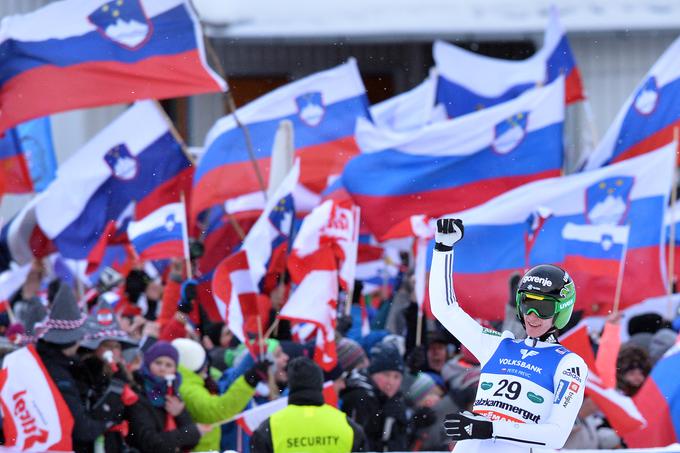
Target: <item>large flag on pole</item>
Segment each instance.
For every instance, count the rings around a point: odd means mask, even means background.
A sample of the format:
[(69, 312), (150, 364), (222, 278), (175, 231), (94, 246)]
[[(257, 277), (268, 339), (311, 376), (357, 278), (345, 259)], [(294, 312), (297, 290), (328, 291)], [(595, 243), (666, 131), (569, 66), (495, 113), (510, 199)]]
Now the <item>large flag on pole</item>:
[(130, 220), (143, 218), (163, 205), (179, 201), (181, 192), (190, 193), (193, 168), (181, 144), (171, 130), (169, 121), (157, 104), (151, 101), (143, 101), (135, 104), (86, 144), (58, 169), (57, 178), (36, 204), (36, 214), (38, 223), (63, 256), (72, 259), (85, 259), (105, 231), (124, 232)]
[(354, 137), (356, 118), (369, 116), (366, 94), (355, 60), (351, 59), (346, 63), (331, 69), (314, 74), (275, 90), (237, 110), (236, 117), (232, 114), (220, 119), (210, 130), (206, 139), (206, 151), (196, 171), (192, 208), (194, 214), (233, 198), (262, 190), (248, 152), (248, 145), (243, 130), (238, 127), (237, 119), (246, 127), (252, 140), (252, 149), (264, 183), (268, 180), (271, 155), (277, 130), (281, 121), (286, 119), (292, 121), (295, 153), (301, 160), (300, 183), (318, 195), (328, 186), (330, 177), (340, 174), (346, 162), (358, 152)]
[[(456, 291), (461, 302), (472, 315), (486, 319), (502, 319), (510, 274), (523, 271), (525, 264), (525, 240), (527, 217), (539, 207), (550, 210), (553, 215), (546, 220), (531, 250), (528, 265), (551, 263), (564, 266), (576, 283), (578, 295), (576, 309), (585, 311), (586, 315), (605, 315), (612, 309), (621, 254), (625, 245), (627, 249), (620, 308), (626, 308), (646, 298), (665, 294), (664, 217), (674, 169), (675, 147), (674, 142), (655, 152), (597, 170), (559, 178), (553, 178), (524, 185), (475, 208), (450, 215), (462, 219), (465, 224), (465, 239), (456, 248)], [(576, 268), (567, 264), (577, 260), (584, 265)], [(498, 304), (480, 303), (480, 297)], [(619, 231), (630, 228), (628, 238)], [(483, 297), (479, 288), (484, 288)], [(601, 272), (608, 268), (611, 272)]]
[(365, 223), (378, 240), (399, 236), (393, 230), (412, 215), (423, 214), (434, 216), (471, 208), (520, 185), (536, 180), (560, 175), (563, 161), (562, 137), (564, 114), (563, 79), (559, 78), (549, 86), (527, 92), (516, 99), (470, 115), (426, 126), (416, 131), (401, 133), (376, 128), (366, 120), (359, 120), (356, 137), (363, 153), (349, 161), (343, 172), (342, 183), (357, 205), (361, 206)]
[(226, 82), (214, 73), (206, 63), (201, 26), (187, 0), (65, 0), (52, 3), (31, 13), (5, 17), (0, 24), (0, 132), (27, 120), (66, 110), (127, 102), (142, 99), (160, 99), (227, 90)]
[(654, 150), (674, 139), (672, 130), (680, 126), (680, 66), (677, 62), (680, 58), (680, 38), (677, 38), (655, 63), (626, 101), (595, 150), (589, 155), (583, 170), (590, 170)]
[(552, 8), (544, 36), (543, 47), (528, 59), (516, 61), (487, 57), (441, 41), (435, 42), (433, 50), (434, 58), (439, 75), (436, 102), (444, 105), (450, 117), (457, 117), (513, 99), (526, 90), (551, 83), (562, 75), (565, 79), (565, 99), (567, 104), (585, 99), (580, 75), (564, 30), (560, 23), (556, 9)]
[(70, 411), (57, 387), (47, 372), (43, 363), (32, 345), (6, 355), (0, 373), (0, 403), (2, 407), (3, 419), (4, 446), (26, 451), (72, 451), (72, 437), (73, 419)]
[(285, 255), (292, 235), (295, 210), (292, 193), (298, 181), (300, 166), (298, 160), (281, 184), (268, 200), (264, 211), (244, 240), (241, 249), (223, 260), (217, 267), (213, 275), (212, 288), (219, 313), (239, 339), (244, 342), (247, 337), (247, 327), (243, 325), (256, 314), (257, 294), (264, 293), (263, 289), (267, 285), (266, 276), (280, 266), (285, 266)]

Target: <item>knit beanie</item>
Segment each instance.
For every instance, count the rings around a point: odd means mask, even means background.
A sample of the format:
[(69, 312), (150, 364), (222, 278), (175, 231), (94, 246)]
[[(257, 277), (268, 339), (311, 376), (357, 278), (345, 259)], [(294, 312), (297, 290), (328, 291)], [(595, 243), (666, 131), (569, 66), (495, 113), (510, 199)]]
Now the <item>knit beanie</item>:
[(385, 371), (396, 371), (403, 374), (404, 370), (404, 364), (403, 359), (398, 350), (393, 344), (380, 343), (371, 348), (370, 359), (370, 364), (368, 368), (369, 374), (373, 374)]
[(321, 392), (323, 385), (323, 374), (321, 368), (312, 360), (307, 357), (301, 356), (290, 361), (287, 366), (289, 392), (292, 394), (305, 390), (311, 390)]
[(173, 345), (168, 342), (164, 341), (156, 341), (144, 354), (144, 366), (149, 367), (152, 362), (158, 358), (162, 356), (168, 357), (174, 361), (177, 366), (179, 359), (179, 355), (177, 349)]
[(341, 338), (336, 346), (336, 350), (338, 359), (338, 362), (344, 371), (350, 371), (358, 367), (361, 363), (367, 359), (367, 356), (363, 348), (355, 341), (348, 338)]
[(431, 389), (432, 390), (436, 385), (435, 380), (428, 373), (420, 372), (411, 385), (406, 393), (406, 395), (412, 405), (415, 406), (419, 405)]

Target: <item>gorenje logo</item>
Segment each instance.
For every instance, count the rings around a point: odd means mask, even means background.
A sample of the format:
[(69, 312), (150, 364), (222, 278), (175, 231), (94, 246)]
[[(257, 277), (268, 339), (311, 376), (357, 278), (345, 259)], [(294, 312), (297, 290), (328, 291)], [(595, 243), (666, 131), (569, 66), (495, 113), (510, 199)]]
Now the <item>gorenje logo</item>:
[(522, 359), (527, 359), (525, 358), (530, 357), (535, 356), (539, 354), (539, 352), (534, 350), (521, 349), (520, 352), (522, 356)]
[(534, 276), (524, 276), (522, 280), (522, 283), (529, 282), (538, 283), (546, 287), (548, 287), (552, 286), (552, 281), (546, 278)]

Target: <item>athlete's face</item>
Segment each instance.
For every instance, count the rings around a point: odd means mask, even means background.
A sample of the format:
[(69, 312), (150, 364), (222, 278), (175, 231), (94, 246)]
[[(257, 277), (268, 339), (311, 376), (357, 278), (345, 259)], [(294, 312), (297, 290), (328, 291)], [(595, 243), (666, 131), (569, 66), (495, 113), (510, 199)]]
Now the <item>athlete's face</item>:
[(535, 338), (539, 338), (551, 329), (553, 322), (553, 318), (545, 319), (540, 318), (534, 313), (532, 312), (524, 316), (526, 332), (528, 337)]

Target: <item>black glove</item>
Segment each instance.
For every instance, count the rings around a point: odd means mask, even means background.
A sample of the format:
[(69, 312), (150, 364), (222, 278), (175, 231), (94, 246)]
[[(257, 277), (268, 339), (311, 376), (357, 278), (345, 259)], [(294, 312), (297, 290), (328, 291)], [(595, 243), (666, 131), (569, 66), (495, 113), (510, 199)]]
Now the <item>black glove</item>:
[(444, 422), (444, 426), (446, 434), (451, 437), (453, 441), (457, 441), (469, 439), (490, 439), (493, 435), (493, 426), (492, 422), (482, 416), (473, 414), (467, 411), (462, 413), (452, 414), (447, 414)]
[(463, 220), (450, 218), (442, 218), (437, 220), (437, 227), (435, 235), (435, 249), (439, 251), (448, 251), (452, 250), (454, 244), (463, 238), (464, 234), (464, 229), (462, 221)]
[(259, 382), (268, 381), (268, 371), (271, 365), (272, 367), (272, 362), (266, 359), (258, 361), (244, 374), (244, 378), (248, 384), (252, 387), (256, 387)]
[(118, 379), (112, 379), (110, 384), (105, 390), (103, 394), (93, 405), (90, 411), (91, 416), (96, 419), (107, 422), (107, 426), (115, 425), (119, 423), (123, 420), (123, 414), (125, 407), (122, 398), (125, 383)]
[(436, 420), (436, 414), (432, 408), (426, 407), (421, 407), (416, 410), (412, 417), (412, 421), (416, 429), (420, 429), (428, 427), (434, 424)]
[(345, 336), (347, 332), (351, 329), (353, 322), (352, 317), (347, 315), (340, 315), (337, 320), (336, 325), (336, 331), (341, 335)]

